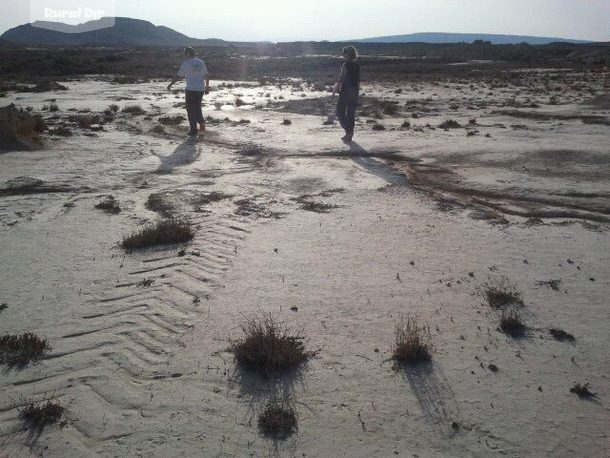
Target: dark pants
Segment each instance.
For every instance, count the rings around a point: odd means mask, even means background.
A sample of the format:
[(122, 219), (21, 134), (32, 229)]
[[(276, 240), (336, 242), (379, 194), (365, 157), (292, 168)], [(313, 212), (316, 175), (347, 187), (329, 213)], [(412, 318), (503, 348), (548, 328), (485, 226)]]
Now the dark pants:
[(189, 123), (191, 132), (197, 132), (197, 123), (203, 123), (204, 121), (201, 106), (202, 98), (205, 92), (199, 91), (193, 91), (187, 90), (185, 100)]
[(355, 113), (358, 101), (358, 91), (345, 90), (340, 93), (337, 105), (337, 115), (340, 125), (345, 131), (347, 135), (353, 135), (355, 123)]

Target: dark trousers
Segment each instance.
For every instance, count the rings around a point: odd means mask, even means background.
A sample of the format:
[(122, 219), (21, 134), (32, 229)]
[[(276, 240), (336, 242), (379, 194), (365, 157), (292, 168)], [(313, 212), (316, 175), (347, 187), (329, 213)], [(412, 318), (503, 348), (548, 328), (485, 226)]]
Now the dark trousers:
[(340, 93), (337, 105), (337, 111), (336, 111), (339, 122), (341, 126), (345, 131), (347, 135), (353, 135), (355, 123), (355, 113), (358, 101), (358, 91), (345, 90)]
[(185, 99), (188, 118), (191, 132), (197, 132), (197, 123), (203, 123), (204, 121), (201, 106), (202, 98), (205, 92), (199, 91), (193, 91), (187, 90)]

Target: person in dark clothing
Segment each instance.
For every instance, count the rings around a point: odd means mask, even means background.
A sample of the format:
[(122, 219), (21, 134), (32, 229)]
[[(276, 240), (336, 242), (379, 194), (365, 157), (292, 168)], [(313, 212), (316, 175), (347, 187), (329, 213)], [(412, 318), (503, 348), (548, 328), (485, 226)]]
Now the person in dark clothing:
[(187, 47), (184, 51), (184, 55), (188, 58), (181, 66), (177, 74), (172, 80), (168, 86), (168, 90), (171, 90), (173, 84), (182, 78), (186, 78), (186, 92), (185, 101), (190, 128), (188, 135), (194, 138), (197, 134), (197, 124), (200, 124), (201, 131), (205, 132), (205, 122), (201, 108), (202, 96), (209, 93), (209, 80), (207, 67), (203, 61), (195, 57), (195, 52), (193, 48)]
[(341, 126), (345, 132), (345, 136), (340, 139), (345, 143), (351, 142), (354, 134), (355, 120), (355, 113), (358, 101), (360, 84), (360, 66), (356, 62), (358, 55), (356, 48), (351, 46), (342, 49), (342, 56), (344, 60), (339, 77), (335, 84), (333, 92), (333, 98), (338, 91), (339, 97), (337, 104), (337, 116)]

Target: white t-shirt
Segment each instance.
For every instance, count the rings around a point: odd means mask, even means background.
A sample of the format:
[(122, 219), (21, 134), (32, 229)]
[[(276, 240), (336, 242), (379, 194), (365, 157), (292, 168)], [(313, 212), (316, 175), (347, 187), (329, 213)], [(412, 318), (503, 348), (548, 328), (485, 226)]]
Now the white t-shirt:
[(186, 79), (186, 90), (199, 91), (203, 92), (205, 89), (205, 77), (208, 73), (207, 67), (201, 59), (196, 58), (192, 58), (183, 62), (177, 74), (177, 75)]

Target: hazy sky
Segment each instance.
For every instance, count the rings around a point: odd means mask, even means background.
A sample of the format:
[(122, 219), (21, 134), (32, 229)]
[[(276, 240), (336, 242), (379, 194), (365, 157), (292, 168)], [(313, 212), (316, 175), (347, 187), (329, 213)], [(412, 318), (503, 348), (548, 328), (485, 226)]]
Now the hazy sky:
[[(610, 0), (302, 0), (101, 0), (114, 4), (117, 15), (149, 20), (157, 25), (165, 25), (195, 38), (220, 38), (228, 40), (262, 40), (281, 41), (304, 40), (334, 40), (422, 32), (498, 33), (610, 41)], [(0, 32), (30, 21), (29, 0), (0, 0)], [(48, 1), (50, 5), (58, 5), (63, 0), (34, 0)], [(81, 0), (84, 5), (93, 0)]]

